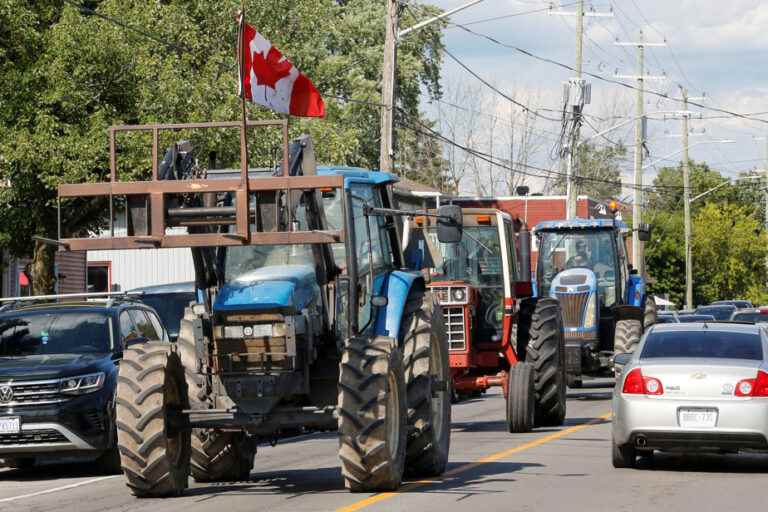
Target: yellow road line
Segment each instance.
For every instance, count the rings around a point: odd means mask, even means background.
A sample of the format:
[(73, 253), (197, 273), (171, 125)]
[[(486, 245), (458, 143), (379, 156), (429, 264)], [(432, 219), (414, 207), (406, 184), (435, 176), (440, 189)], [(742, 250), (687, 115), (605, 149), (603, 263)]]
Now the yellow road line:
[[(483, 457), (474, 462), (465, 464), (444, 473), (442, 477), (449, 477), (464, 473), (482, 465), (504, 459), (514, 454), (528, 450), (542, 445), (590, 427), (610, 418), (612, 414), (606, 413), (585, 423), (573, 426), (496, 453)], [(379, 493), (344, 507), (338, 508), (335, 512), (354, 512), (417, 488), (440, 482), (434, 479), (432, 480), (421, 480), (411, 482), (401, 487), (400, 491)]]

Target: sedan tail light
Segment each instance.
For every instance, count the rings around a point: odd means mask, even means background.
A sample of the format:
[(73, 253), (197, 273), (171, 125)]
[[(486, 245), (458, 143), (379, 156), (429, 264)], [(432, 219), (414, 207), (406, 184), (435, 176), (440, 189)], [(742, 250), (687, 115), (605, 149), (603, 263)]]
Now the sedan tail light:
[(759, 370), (755, 379), (745, 379), (738, 382), (736, 386), (734, 394), (739, 397), (768, 397), (768, 373), (761, 370)]
[(640, 368), (635, 368), (628, 373), (624, 381), (622, 392), (624, 394), (628, 394), (663, 395), (663, 386), (660, 380), (654, 377), (644, 377)]

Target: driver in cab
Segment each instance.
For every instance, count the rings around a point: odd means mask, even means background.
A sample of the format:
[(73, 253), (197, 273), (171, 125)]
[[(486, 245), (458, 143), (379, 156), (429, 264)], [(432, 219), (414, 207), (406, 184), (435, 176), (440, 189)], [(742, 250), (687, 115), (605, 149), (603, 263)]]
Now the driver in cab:
[(566, 263), (566, 268), (586, 267), (590, 267), (590, 259), (587, 250), (586, 242), (583, 240), (578, 240), (575, 242), (576, 254), (570, 257)]

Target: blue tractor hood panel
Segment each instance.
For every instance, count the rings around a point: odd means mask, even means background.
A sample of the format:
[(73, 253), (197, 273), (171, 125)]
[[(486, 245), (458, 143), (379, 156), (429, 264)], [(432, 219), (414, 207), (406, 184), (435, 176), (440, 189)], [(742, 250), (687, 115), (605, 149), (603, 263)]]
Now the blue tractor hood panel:
[(595, 273), (591, 269), (585, 268), (572, 268), (561, 271), (557, 274), (553, 280), (550, 290), (551, 295), (555, 298), (555, 293), (582, 293), (588, 291), (595, 291), (597, 286), (597, 281)]
[(214, 312), (289, 310), (295, 313), (299, 313), (319, 297), (320, 292), (314, 268), (308, 265), (282, 265), (258, 268), (239, 277), (223, 286), (218, 295), (213, 307)]

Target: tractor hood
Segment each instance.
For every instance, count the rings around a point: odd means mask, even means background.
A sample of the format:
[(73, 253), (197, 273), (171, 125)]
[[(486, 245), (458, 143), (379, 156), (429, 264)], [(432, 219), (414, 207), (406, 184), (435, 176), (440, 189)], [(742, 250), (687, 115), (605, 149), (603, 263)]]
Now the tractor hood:
[(564, 270), (558, 273), (553, 280), (550, 290), (550, 294), (554, 297), (558, 294), (563, 293), (577, 293), (590, 292), (596, 290), (596, 278), (595, 274), (591, 269), (583, 267), (578, 267)]
[(279, 310), (286, 313), (298, 313), (316, 300), (320, 292), (314, 268), (308, 265), (282, 265), (258, 268), (241, 276), (226, 284), (220, 291), (213, 306), (214, 312), (254, 311), (262, 312)]

